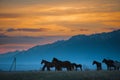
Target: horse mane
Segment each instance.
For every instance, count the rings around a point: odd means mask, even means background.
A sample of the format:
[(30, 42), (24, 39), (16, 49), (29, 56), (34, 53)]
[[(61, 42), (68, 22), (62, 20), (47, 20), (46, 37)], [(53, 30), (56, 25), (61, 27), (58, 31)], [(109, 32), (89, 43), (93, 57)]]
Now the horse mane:
[(99, 62), (95, 60), (94, 60), (93, 62)]
[(112, 61), (110, 62), (114, 61), (113, 62), (115, 61), (111, 59), (107, 59), (105, 58), (102, 60)]
[(43, 59), (42, 61), (49, 62), (49, 61)]
[(53, 60), (53, 61), (62, 62), (64, 62), (54, 57)]
[(58, 59), (54, 57), (53, 60), (60, 61)]

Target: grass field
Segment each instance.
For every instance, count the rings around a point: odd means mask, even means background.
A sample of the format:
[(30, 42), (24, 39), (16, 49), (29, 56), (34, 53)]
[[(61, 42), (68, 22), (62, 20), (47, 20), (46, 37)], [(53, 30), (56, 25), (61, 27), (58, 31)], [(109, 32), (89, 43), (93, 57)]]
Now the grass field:
[(65, 71), (49, 71), (51, 72), (45, 71), (34, 72), (30, 71), (32, 72), (0, 72), (0, 80), (120, 80), (120, 71), (67, 71), (69, 72)]

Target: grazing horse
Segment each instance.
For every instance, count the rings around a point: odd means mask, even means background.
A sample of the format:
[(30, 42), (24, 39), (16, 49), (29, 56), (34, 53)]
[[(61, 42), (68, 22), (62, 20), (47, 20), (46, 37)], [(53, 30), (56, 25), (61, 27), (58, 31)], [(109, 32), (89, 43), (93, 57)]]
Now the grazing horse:
[(117, 70), (119, 70), (120, 68), (120, 62), (116, 61), (114, 61), (114, 64)]
[(50, 70), (50, 68), (55, 66), (54, 65), (54, 64), (45, 60), (43, 60), (42, 59), (41, 64), (45, 64), (44, 65), (42, 69), (43, 72), (45, 69), (46, 67), (49, 72)]
[(93, 61), (92, 65), (96, 64), (97, 70), (102, 70), (102, 67), (100, 62), (94, 61)]
[(107, 70), (112, 70), (113, 67), (115, 71), (115, 68), (114, 61), (112, 60), (103, 59), (103, 61), (101, 61), (107, 65)]
[(56, 58), (53, 58), (52, 62), (55, 66), (56, 70), (61, 71), (63, 69), (61, 68), (66, 68), (68, 70), (66, 71), (71, 71), (72, 70), (72, 66), (70, 62), (68, 61), (61, 61)]
[(72, 63), (72, 66), (74, 67), (71, 67), (77, 71), (79, 67), (82, 72), (82, 65), (80, 64)]

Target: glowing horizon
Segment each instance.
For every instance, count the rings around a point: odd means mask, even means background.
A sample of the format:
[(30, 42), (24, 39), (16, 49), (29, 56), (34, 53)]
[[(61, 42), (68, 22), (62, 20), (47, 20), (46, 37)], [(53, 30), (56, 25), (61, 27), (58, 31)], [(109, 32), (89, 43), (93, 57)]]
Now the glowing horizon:
[[(65, 39), (71, 36), (81, 34), (85, 34), (87, 35), (96, 33), (107, 32), (114, 30), (120, 29), (120, 4), (120, 0), (111, 0), (107, 1), (95, 0), (83, 0), (85, 1), (77, 0), (38, 0), (13, 0), (11, 1), (7, 0), (4, 0), (0, 1), (0, 40), (4, 41), (2, 40), (3, 36), (7, 36), (6, 42), (7, 41), (13, 40), (13, 37), (22, 37), (26, 36), (31, 37), (49, 37), (41, 40), (42, 39), (38, 38), (33, 40), (33, 42), (31, 39), (31, 43), (24, 43), (28, 40), (26, 39), (21, 42), (21, 47), (17, 48), (14, 47), (19, 45), (17, 44), (19, 43), (13, 42), (14, 43), (8, 43), (0, 44), (3, 47), (0, 47), (0, 53), (5, 51), (6, 52), (16, 50), (18, 49), (19, 50), (31, 47), (30, 45), (34, 45), (39, 44), (52, 42), (61, 39)], [(8, 49), (6, 48), (10, 47), (12, 46), (9, 44), (13, 44), (12, 45), (13, 48)], [(51, 36), (53, 37), (51, 38), (49, 38)], [(54, 37), (55, 35), (55, 38), (53, 38)], [(36, 42), (37, 40), (37, 44)]]

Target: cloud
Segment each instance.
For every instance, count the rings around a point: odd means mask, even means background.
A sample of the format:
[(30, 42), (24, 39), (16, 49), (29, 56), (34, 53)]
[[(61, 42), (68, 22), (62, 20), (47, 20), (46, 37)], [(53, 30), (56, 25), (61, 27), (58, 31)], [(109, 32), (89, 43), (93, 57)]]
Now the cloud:
[(5, 38), (0, 38), (0, 44), (26, 44), (30, 43), (37, 42), (42, 39), (41, 37), (37, 38), (33, 37), (3, 37)]
[(40, 32), (49, 30), (50, 29), (44, 28), (35, 29), (31, 28), (20, 28), (16, 29), (12, 28), (10, 28), (5, 31), (9, 32), (20, 31), (33, 32)]
[[(19, 13), (27, 14), (31, 14), (35, 13), (35, 15), (43, 16), (50, 15), (62, 15), (67, 14), (65, 15), (72, 14), (76, 14), (88, 12), (88, 13), (93, 12), (107, 12), (120, 11), (119, 7), (120, 3), (119, 5), (120, 0), (111, 0), (107, 1), (107, 0), (106, 1), (96, 0), (43, 0), (45, 1), (41, 0), (18, 0), (20, 1), (12, 0), (11, 2), (8, 0), (3, 1), (5, 0), (3, 0), (1, 3), (5, 8), (7, 3), (8, 4), (11, 6), (14, 6), (14, 8), (9, 8), (8, 6), (7, 10), (8, 8), (7, 12), (8, 11), (7, 13), (2, 13), (1, 16), (3, 17), (7, 16), (5, 17), (12, 17), (23, 16), (19, 14), (15, 14), (16, 12)], [(9, 13), (12, 12), (13, 14)], [(24, 16), (29, 16), (27, 15), (26, 15)], [(17, 6), (19, 5), (20, 7)], [(3, 10), (4, 12), (4, 7)]]
[(116, 30), (119, 30), (120, 28), (114, 27), (111, 27), (107, 28), (103, 28), (103, 29), (112, 31), (111, 30), (113, 31)]
[(22, 50), (28, 49), (32, 47), (37, 45), (41, 45), (56, 42), (54, 41), (67, 39), (70, 37), (66, 36), (53, 36), (39, 37), (29, 37), (25, 36), (19, 37), (12, 37), (8, 36), (10, 37), (7, 36), (6, 37), (2, 37), (2, 39), (0, 36), (0, 53), (3, 53), (11, 51)]
[(55, 41), (61, 39), (65, 39), (69, 36), (53, 36), (39, 37), (35, 37), (21, 36), (17, 37), (17, 36), (12, 37), (8, 36), (1, 35), (0, 38), (0, 45), (7, 44), (44, 44)]
[(0, 18), (15, 18), (23, 16), (21, 14), (13, 13), (0, 13)]
[(81, 31), (89, 31), (89, 29), (78, 29)]
[(6, 34), (0, 33), (0, 38), (5, 38), (9, 36), (4, 35)]
[(75, 31), (79, 32), (77, 31), (84, 32), (89, 31), (89, 29), (87, 29), (83, 28), (85, 29), (81, 28), (79, 29), (71, 29), (72, 32), (77, 32)]
[(0, 31), (3, 31), (3, 29), (0, 29)]
[(15, 29), (11, 28), (10, 28), (5, 31), (10, 32), (17, 31)]
[(22, 5), (21, 6), (27, 5), (31, 5), (36, 4), (43, 5), (47, 6), (45, 5), (51, 5), (49, 6), (54, 5), (52, 6), (57, 5), (65, 4), (63, 5), (67, 4), (65, 5), (72, 4), (76, 4), (74, 3), (79, 4), (81, 3), (82, 4), (88, 3), (86, 4), (92, 4), (92, 5), (96, 3), (101, 4), (115, 3), (119, 3), (120, 1), (120, 0), (103, 0), (105, 1), (97, 0), (16, 0), (18, 1), (14, 0), (10, 0), (12, 1), (6, 0), (2, 0), (1, 3), (1, 5), (7, 4), (9, 4), (5, 6), (9, 6), (8, 5), (14, 6), (18, 5), (18, 6)]
[[(105, 25), (101, 25), (102, 22), (108, 21), (112, 20), (119, 20), (120, 15), (119, 17), (120, 12), (111, 12), (119, 10), (118, 0), (100, 1), (102, 0), (33, 0), (18, 0), (20, 1), (13, 0), (11, 1), (7, 0), (3, 0), (3, 2), (13, 4), (19, 4), (19, 5), (12, 8), (8, 8), (4, 9), (3, 7), (3, 12), (1, 13), (1, 17), (8, 17), (8, 19), (1, 19), (0, 23), (1, 23), (4, 29), (7, 29), (7, 30), (5, 31), (9, 33), (5, 33), (12, 36), (20, 35), (25, 36), (29, 34), (30, 36), (33, 35), (32, 32), (39, 32), (34, 34), (35, 36), (46, 35), (70, 35), (81, 34), (81, 31), (88, 31), (86, 30), (80, 30), (83, 29), (93, 29), (94, 32), (96, 28), (100, 29), (102, 27), (106, 27)], [(77, 30), (79, 31), (74, 33), (70, 32), (69, 28), (73, 28)], [(113, 26), (120, 23), (113, 23), (114, 25), (112, 25), (112, 23), (113, 21), (105, 24), (110, 24), (111, 27), (111, 25)], [(8, 26), (14, 26), (14, 28), (6, 27)], [(63, 29), (57, 27), (59, 27), (66, 27)], [(34, 28), (40, 28), (40, 29), (32, 29)], [(50, 27), (46, 29), (45, 29), (46, 27)], [(22, 3), (24, 4), (25, 6), (22, 5)], [(9, 19), (10, 16), (12, 19)], [(69, 22), (70, 23), (65, 23), (65, 22)], [(82, 23), (86, 23), (87, 24), (82, 24)], [(29, 5), (25, 5), (26, 4), (30, 4)], [(44, 28), (41, 29), (41, 27), (42, 27)], [(13, 19), (14, 17), (16, 19)], [(100, 23), (100, 24), (98, 24), (96, 23)], [(23, 16), (21, 17), (18, 16)], [(92, 23), (94, 22), (95, 24)], [(38, 25), (35, 24), (40, 24)], [(65, 31), (63, 32), (60, 31)], [(118, 10), (115, 10), (116, 9)], [(5, 28), (4, 27), (5, 25)], [(86, 28), (83, 28), (84, 27)], [(49, 29), (51, 30), (48, 30)]]

